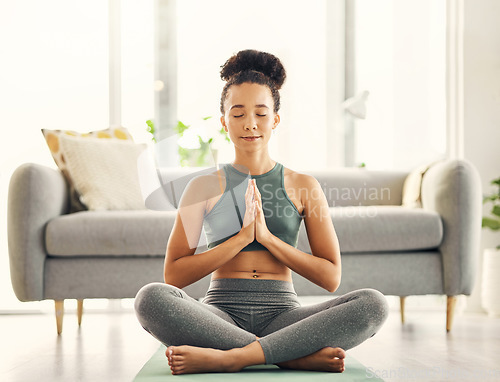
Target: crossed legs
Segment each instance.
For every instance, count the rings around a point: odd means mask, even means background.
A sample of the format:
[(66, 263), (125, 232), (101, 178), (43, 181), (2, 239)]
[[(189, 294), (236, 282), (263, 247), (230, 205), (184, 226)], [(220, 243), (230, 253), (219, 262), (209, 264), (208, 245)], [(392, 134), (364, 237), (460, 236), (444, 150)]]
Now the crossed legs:
[(387, 305), (384, 298), (379, 292), (369, 289), (356, 291), (320, 304), (287, 310), (277, 316), (259, 334), (261, 338), (239, 327), (229, 315), (214, 306), (201, 303), (193, 299), (180, 289), (166, 284), (154, 283), (146, 286), (139, 291), (135, 303), (138, 318), (142, 326), (161, 342), (168, 346), (167, 353), (168, 360), (174, 374), (208, 371), (237, 371), (247, 366), (266, 363), (277, 364), (282, 367), (334, 371), (343, 371), (345, 350), (353, 347), (375, 334), (387, 317)]

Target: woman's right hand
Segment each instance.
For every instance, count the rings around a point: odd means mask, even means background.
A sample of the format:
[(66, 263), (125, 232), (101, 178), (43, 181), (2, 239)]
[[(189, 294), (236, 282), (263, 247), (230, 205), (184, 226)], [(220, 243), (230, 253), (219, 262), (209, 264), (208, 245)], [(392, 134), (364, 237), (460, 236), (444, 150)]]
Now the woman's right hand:
[(251, 178), (248, 182), (247, 189), (245, 195), (245, 208), (246, 206), (245, 214), (243, 220), (243, 225), (239, 233), (245, 240), (248, 244), (254, 241), (255, 237), (255, 223), (256, 209), (254, 201), (255, 199), (253, 181)]

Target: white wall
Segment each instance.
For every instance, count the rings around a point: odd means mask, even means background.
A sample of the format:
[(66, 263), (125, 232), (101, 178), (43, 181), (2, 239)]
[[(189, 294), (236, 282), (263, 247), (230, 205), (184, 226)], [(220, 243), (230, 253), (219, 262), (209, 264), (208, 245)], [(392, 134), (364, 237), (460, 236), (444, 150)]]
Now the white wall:
[[(500, 2), (496, 0), (466, 0), (464, 12), (464, 94), (465, 112), (464, 116), (465, 142), (464, 152), (465, 158), (469, 160), (478, 168), (482, 181), (483, 191), (487, 190), (492, 179), (500, 176), (500, 34)], [(482, 255), (483, 249), (500, 245), (500, 234), (489, 231), (483, 230), (480, 261), (478, 265), (478, 278), (472, 295), (468, 301), (468, 311), (480, 311), (480, 294)]]

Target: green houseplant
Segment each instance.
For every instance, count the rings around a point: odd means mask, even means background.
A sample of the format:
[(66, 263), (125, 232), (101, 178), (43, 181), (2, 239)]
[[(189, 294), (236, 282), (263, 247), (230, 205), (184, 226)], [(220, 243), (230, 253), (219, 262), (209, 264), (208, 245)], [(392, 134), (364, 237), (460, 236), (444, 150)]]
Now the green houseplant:
[[(481, 298), (483, 308), (492, 316), (500, 316), (500, 279), (497, 277), (500, 270), (500, 245), (497, 245), (496, 248), (485, 248), (483, 255), (483, 270)], [(490, 216), (483, 216), (482, 221), (482, 227), (496, 231), (500, 231), (500, 177), (491, 181), (491, 185), (494, 186), (494, 191), (484, 196), (483, 203), (491, 206)]]
[(146, 123), (148, 127), (147, 126), (147, 131), (152, 134), (152, 141), (156, 143), (156, 130), (154, 124), (155, 123), (151, 120), (147, 120)]
[(208, 166), (217, 161), (217, 147), (223, 142), (231, 142), (224, 129), (215, 125), (210, 116), (202, 119), (202, 121), (194, 126), (184, 124), (182, 121), (179, 121), (175, 129), (179, 138), (178, 143), (178, 152), (181, 166)]
[[(192, 166), (210, 166), (214, 161), (217, 162), (217, 148), (224, 142), (230, 142), (228, 135), (222, 127), (219, 128), (210, 116), (204, 118), (199, 122), (194, 125), (188, 125), (179, 120), (174, 128), (174, 130), (178, 137), (178, 153), (181, 167)], [(152, 134), (152, 140), (156, 143), (156, 130), (153, 120), (146, 121), (147, 127), (147, 131)]]
[[(500, 230), (500, 177), (491, 181), (491, 185), (495, 186), (495, 191), (491, 192), (491, 193), (484, 196), (483, 201), (484, 204), (492, 204), (491, 214), (490, 216), (486, 216), (482, 218), (482, 228), (488, 228), (494, 231)], [(500, 244), (495, 248), (500, 251)]]

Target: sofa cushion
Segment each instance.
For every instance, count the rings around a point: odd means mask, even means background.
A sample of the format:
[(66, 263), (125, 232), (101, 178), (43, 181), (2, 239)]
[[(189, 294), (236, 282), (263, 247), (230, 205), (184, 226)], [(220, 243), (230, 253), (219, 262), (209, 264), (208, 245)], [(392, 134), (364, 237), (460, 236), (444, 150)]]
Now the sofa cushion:
[(164, 256), (167, 242), (175, 220), (176, 211), (161, 211), (141, 210), (117, 211), (83, 211), (58, 217), (48, 222), (45, 234), (47, 254), (54, 256), (90, 256), (97, 255), (126, 256)]
[(56, 130), (42, 129), (42, 132), (45, 138), (53, 158), (56, 164), (63, 174), (68, 182), (70, 189), (70, 208), (71, 212), (86, 210), (87, 206), (83, 204), (78, 193), (75, 188), (73, 180), (67, 167), (66, 158), (67, 153), (61, 143), (61, 138), (65, 136), (77, 137), (82, 139), (86, 139), (90, 137), (105, 140), (113, 140), (133, 142), (133, 139), (127, 129), (122, 127), (115, 127), (104, 130), (94, 131), (86, 133), (81, 133), (69, 130)]
[[(340, 207), (330, 208), (332, 218), (339, 241), (342, 253), (347, 253), (407, 251), (437, 248), (442, 241), (443, 231), (441, 218), (436, 212), (419, 209), (415, 209), (398, 206), (353, 206), (351, 207)], [(310, 248), (307, 238), (306, 231), (303, 226), (299, 235), (299, 249), (310, 253)]]
[[(164, 256), (168, 239), (175, 220), (176, 211), (137, 211), (84, 211), (58, 217), (48, 223), (45, 236), (47, 253), (52, 256), (93, 256), (97, 255), (126, 256)], [(442, 240), (443, 230), (440, 216), (434, 212), (421, 209), (413, 209), (396, 206), (356, 206), (330, 208), (332, 218), (339, 240), (342, 253), (409, 251), (437, 248)], [(305, 229), (302, 223), (298, 241), (298, 249), (311, 253)], [(200, 243), (204, 243), (203, 232)], [(207, 249), (199, 247), (198, 252)]]
[(76, 190), (80, 195), (80, 200), (91, 210), (131, 210), (146, 209), (141, 190), (138, 167), (138, 158), (147, 148), (146, 144), (136, 144), (131, 142), (115, 140), (114, 141), (92, 138), (83, 139), (62, 135), (61, 140), (61, 147), (66, 151), (66, 165)]
[(415, 208), (421, 208), (422, 206), (421, 194), (422, 186), (423, 179), (427, 171), (433, 166), (438, 163), (443, 161), (433, 161), (433, 162), (422, 165), (416, 168), (408, 174), (403, 185), (402, 198), (402, 206), (406, 207)]

